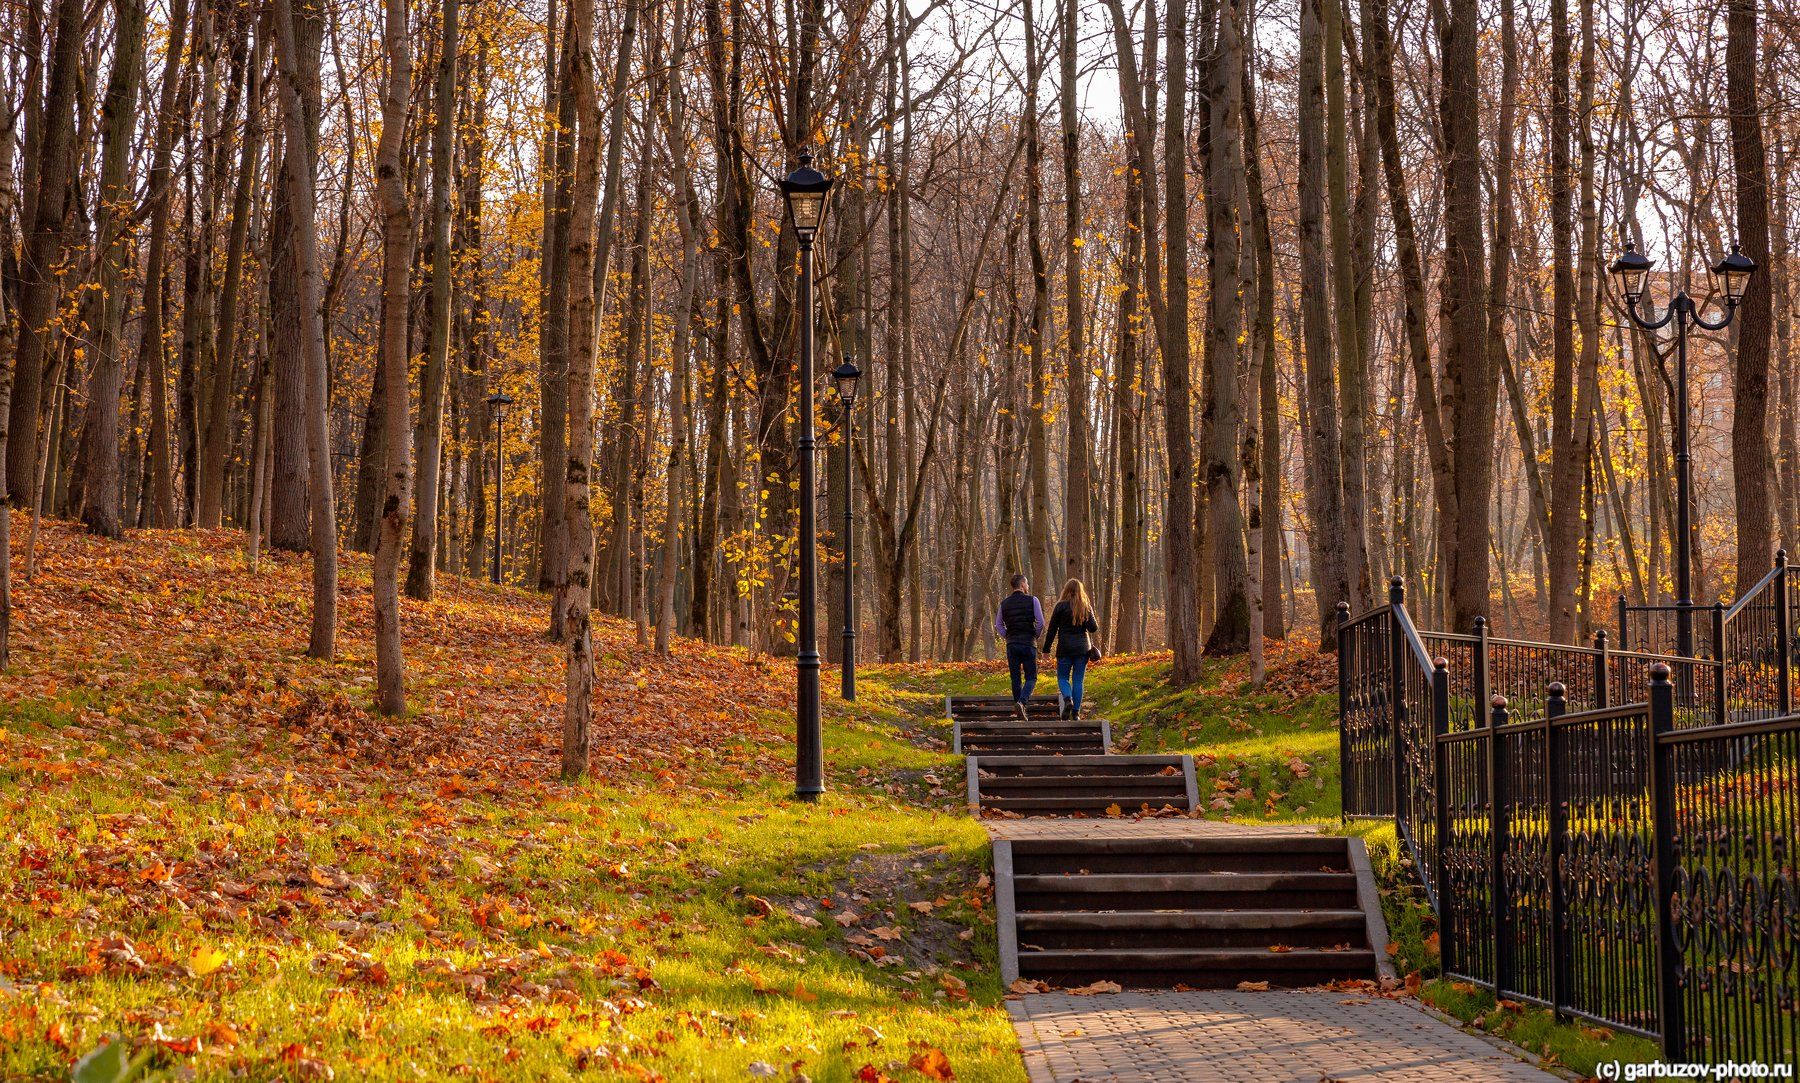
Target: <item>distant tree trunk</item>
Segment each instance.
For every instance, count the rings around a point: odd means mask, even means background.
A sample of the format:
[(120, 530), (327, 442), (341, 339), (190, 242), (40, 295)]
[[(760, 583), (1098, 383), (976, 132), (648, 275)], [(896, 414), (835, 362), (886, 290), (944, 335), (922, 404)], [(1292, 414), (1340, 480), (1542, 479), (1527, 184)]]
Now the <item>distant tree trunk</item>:
[(1063, 0), (1061, 39), (1059, 54), (1060, 76), (1059, 96), (1064, 192), (1065, 329), (1067, 341), (1065, 368), (1068, 404), (1067, 450), (1064, 481), (1064, 567), (1067, 578), (1081, 578), (1089, 573), (1086, 564), (1091, 546), (1090, 503), (1092, 496), (1091, 443), (1082, 278), (1083, 210), (1079, 164), (1080, 137), (1077, 104), (1077, 48), (1080, 8), (1079, 0)]
[(1326, 169), (1324, 138), (1323, 6), (1336, 0), (1301, 0), (1300, 23), (1299, 98), (1298, 108), (1301, 305), (1306, 363), (1308, 432), (1311, 449), (1308, 476), (1308, 503), (1311, 526), (1310, 540), (1321, 653), (1336, 650), (1335, 605), (1352, 597), (1343, 550), (1343, 485), (1340, 460), (1341, 446), (1329, 308), (1330, 277), (1325, 235)]
[(121, 341), (126, 299), (125, 273), (134, 252), (127, 207), (132, 198), (129, 157), (144, 64), (143, 49), (145, 14), (143, 0), (114, 0), (114, 58), (102, 113), (104, 134), (101, 165), (101, 216), (99, 229), (105, 246), (100, 258), (101, 311), (95, 362), (88, 382), (88, 407), (81, 454), (86, 465), (81, 517), (91, 532), (114, 539), (123, 536), (119, 466), (119, 413), (122, 378)]
[(1486, 269), (1480, 162), (1478, 16), (1477, 0), (1450, 0), (1438, 13), (1442, 71), (1440, 121), (1444, 135), (1445, 258), (1442, 315), (1445, 362), (1444, 400), (1452, 405), (1456, 438), (1451, 455), (1458, 507), (1443, 537), (1454, 542), (1445, 555), (1449, 594), (1448, 616), (1453, 627), (1466, 628), (1487, 609), (1488, 595), (1495, 385), (1486, 347)]
[(1164, 559), (1167, 578), (1167, 633), (1173, 652), (1170, 682), (1183, 688), (1199, 680), (1201, 668), (1197, 589), (1199, 573), (1194, 534), (1194, 482), (1189, 335), (1189, 274), (1186, 143), (1188, 63), (1188, 0), (1170, 0), (1166, 39), (1167, 96), (1164, 129), (1164, 155), (1166, 223), (1166, 323), (1163, 347), (1164, 415), (1168, 485), (1164, 535)]
[[(1260, 502), (1247, 500), (1261, 531), (1260, 598), (1253, 598), (1252, 618), (1261, 617), (1266, 638), (1286, 639), (1285, 609), (1281, 591), (1282, 457), (1275, 333), (1275, 263), (1272, 237), (1261, 169), (1255, 89), (1249, 65), (1244, 65), (1243, 114), (1246, 201), (1249, 211), (1251, 245), (1256, 266), (1255, 319), (1250, 338), (1257, 375), (1257, 419), (1246, 425), (1255, 429), (1259, 442)], [(1260, 649), (1253, 634), (1252, 650)]]
[(569, 189), (575, 150), (571, 133), (576, 123), (574, 89), (564, 82), (572, 68), (567, 28), (559, 44), (553, 29), (547, 29), (548, 48), (560, 54), (558, 65), (546, 65), (546, 123), (551, 127), (545, 139), (547, 169), (542, 247), (539, 391), (540, 397), (539, 463), (540, 483), (538, 589), (552, 594), (549, 633), (554, 641), (566, 638), (564, 597), (569, 559), (564, 470), (568, 456), (568, 331), (570, 273), (561, 263), (567, 248), (566, 232), (571, 209)]
[[(1118, 546), (1118, 607), (1109, 615), (1115, 653), (1135, 653), (1143, 648), (1138, 631), (1144, 599), (1143, 539), (1144, 523), (1142, 483), (1139, 471), (1143, 398), (1138, 387), (1144, 340), (1141, 295), (1146, 268), (1144, 180), (1153, 173), (1154, 163), (1143, 158), (1136, 140), (1128, 141), (1125, 174), (1125, 231), (1118, 312), (1118, 356), (1113, 384), (1119, 509)], [(1141, 94), (1120, 64), (1120, 93), (1122, 98)], [(1126, 55), (1130, 56), (1130, 44), (1127, 38)]]
[(448, 373), (453, 303), (451, 293), (454, 258), (451, 240), (453, 189), (452, 167), (456, 113), (458, 51), (460, 47), (459, 0), (442, 0), (442, 28), (431, 147), (432, 232), (428, 340), (420, 388), (420, 414), (412, 441), (417, 470), (416, 503), (405, 588), (409, 598), (431, 600), (437, 561), (440, 474), (443, 451), (444, 402)]
[(1580, 255), (1577, 320), (1581, 339), (1569, 457), (1578, 469), (1586, 520), (1582, 530), (1582, 562), (1577, 584), (1576, 610), (1568, 624), (1573, 642), (1586, 639), (1596, 525), (1592, 508), (1595, 502), (1593, 453), (1595, 416), (1599, 409), (1600, 295), (1599, 219), (1596, 185), (1596, 150), (1593, 125), (1596, 61), (1594, 0), (1581, 0), (1582, 55), (1578, 66), (1578, 114), (1581, 118), (1579, 179)]
[(1771, 559), (1774, 543), (1771, 484), (1774, 469), (1767, 437), (1768, 392), (1772, 311), (1768, 173), (1757, 88), (1757, 6), (1754, 0), (1728, 0), (1726, 77), (1739, 238), (1743, 251), (1764, 270), (1751, 276), (1741, 308), (1734, 369), (1732, 462), (1736, 509), (1738, 579), (1740, 591), (1753, 582)]
[(1214, 56), (1210, 69), (1207, 209), (1209, 244), (1212, 254), (1208, 358), (1211, 366), (1206, 409), (1210, 421), (1205, 476), (1210, 516), (1215, 594), (1214, 624), (1205, 642), (1207, 656), (1240, 654), (1250, 647), (1250, 623), (1243, 513), (1238, 489), (1242, 411), (1239, 392), (1239, 346), (1242, 318), (1239, 290), (1244, 161), (1240, 137), (1244, 57), (1241, 0), (1226, 0), (1219, 4)]
[[(373, 588), (378, 710), (389, 717), (405, 712), (404, 673), (397, 579), (404, 542), (412, 476), (408, 442), (410, 396), (408, 392), (410, 279), (414, 252), (412, 215), (403, 163), (407, 108), (411, 92), (410, 32), (406, 0), (385, 0), (382, 38), (387, 61), (381, 100), (383, 125), (376, 153), (375, 173), (382, 220), (382, 273), (379, 358), (389, 392), (384, 396), (382, 434), (383, 488), (374, 548)], [(447, 243), (438, 250), (438, 260), (447, 257)], [(445, 10), (454, 11), (454, 0), (449, 0)]]
[[(74, 116), (80, 71), (84, 6), (81, 0), (58, 0), (48, 56), (49, 80), (40, 111), (26, 118), (37, 154), (27, 153), (25, 236), (17, 270), (19, 339), (13, 361), (13, 389), (9, 406), (12, 437), (7, 449), (8, 489), (14, 501), (30, 507), (35, 494), (38, 434), (44, 420), (44, 370), (50, 363), (57, 332), (56, 306), (60, 290), (58, 267), (64, 256), (66, 222), (72, 191), (70, 171), (73, 164)], [(174, 0), (182, 12), (172, 17), (177, 28), (185, 25), (183, 0)]]
[(1369, 273), (1367, 267), (1358, 265), (1353, 243), (1349, 185), (1349, 150), (1344, 63), (1344, 40), (1348, 18), (1345, 0), (1321, 0), (1324, 25), (1326, 125), (1325, 151), (1333, 300), (1339, 380), (1339, 412), (1341, 420), (1342, 549), (1345, 578), (1353, 611), (1362, 612), (1370, 598), (1367, 494), (1368, 450), (1366, 424), (1368, 367), (1364, 329), (1358, 315), (1356, 280)]
[(1032, 286), (1031, 317), (1028, 335), (1030, 379), (1026, 425), (1027, 457), (1030, 490), (1028, 526), (1030, 575), (1037, 592), (1054, 592), (1060, 585), (1053, 582), (1054, 568), (1050, 535), (1049, 476), (1047, 424), (1046, 352), (1050, 341), (1047, 257), (1043, 246), (1041, 148), (1038, 93), (1042, 72), (1032, 0), (1023, 0), (1026, 70), (1024, 131), (1025, 139), (1027, 239)]
[(288, 219), (290, 247), (294, 253), (301, 353), (305, 362), (305, 427), (309, 469), (308, 486), (311, 526), (313, 612), (308, 655), (326, 660), (335, 654), (337, 599), (336, 519), (328, 420), (328, 379), (322, 304), (322, 283), (315, 228), (316, 202), (313, 173), (314, 151), (303, 101), (297, 27), (290, 0), (275, 0), (276, 56), (280, 68), (288, 186), (293, 198)]
[[(1575, 594), (1582, 505), (1580, 494), (1585, 465), (1573, 457), (1576, 444), (1575, 426), (1587, 420), (1576, 416), (1574, 327), (1577, 286), (1574, 265), (1574, 175), (1570, 156), (1573, 116), (1568, 83), (1571, 70), (1571, 25), (1567, 0), (1551, 0), (1551, 44), (1549, 150), (1553, 288), (1553, 369), (1551, 396), (1553, 458), (1550, 483), (1550, 531), (1546, 546), (1549, 599), (1549, 637), (1558, 643), (1575, 641)], [(1591, 122), (1584, 114), (1583, 126)]]
[(262, 135), (262, 49), (251, 48), (245, 76), (245, 124), (228, 241), (224, 281), (222, 285), (217, 336), (213, 349), (215, 371), (207, 414), (208, 431), (199, 487), (200, 501), (198, 520), (201, 527), (216, 527), (223, 523), (231, 426), (229, 413), (235, 382), (239, 313), (244, 264), (256, 191)]
[(565, 604), (566, 681), (561, 774), (566, 781), (580, 778), (588, 772), (594, 669), (591, 605), (594, 557), (591, 472), (595, 401), (594, 393), (599, 295), (593, 287), (596, 264), (605, 265), (622, 157), (627, 79), (639, 13), (639, 0), (627, 0), (612, 84), (613, 100), (604, 185), (606, 205), (597, 224), (594, 215), (602, 185), (600, 173), (600, 109), (596, 91), (593, 0), (573, 0), (570, 7), (568, 65), (563, 78), (573, 80), (577, 150), (571, 188), (570, 221), (564, 261), (572, 288), (569, 304), (568, 429), (565, 500), (569, 567)]
[[(662, 120), (674, 174), (674, 199), (682, 244), (681, 285), (675, 304), (675, 325), (671, 349), (670, 445), (665, 474), (663, 541), (658, 571), (659, 601), (655, 648), (658, 654), (668, 657), (677, 621), (676, 588), (679, 571), (681, 500), (688, 478), (687, 442), (685, 438), (689, 425), (689, 373), (693, 318), (700, 266), (700, 209), (688, 157), (686, 94), (681, 78), (668, 76), (661, 57), (661, 36), (654, 35), (656, 54), (652, 66), (664, 84), (656, 99), (666, 104)], [(672, 50), (675, 56), (685, 56), (689, 43), (689, 10), (687, 0), (676, 0), (672, 26)]]
[[(317, 165), (312, 148), (317, 141), (320, 112), (320, 51), (324, 25), (319, 0), (290, 0), (291, 26), (296, 52), (292, 57), (277, 56), (279, 66), (294, 73), (302, 116), (301, 142), (288, 138), (284, 111), (280, 154), (281, 182), (273, 186), (272, 253), (269, 282), (272, 335), (270, 340), (274, 398), (272, 415), (269, 543), (274, 548), (296, 552), (310, 550), (308, 475), (310, 459), (308, 414), (309, 378), (307, 345), (320, 312), (302, 306), (300, 256), (295, 219), (300, 198), (296, 178), (304, 179), (311, 190)], [(148, 309), (151, 284), (145, 283)], [(280, 91), (284, 96), (289, 86), (284, 80)]]

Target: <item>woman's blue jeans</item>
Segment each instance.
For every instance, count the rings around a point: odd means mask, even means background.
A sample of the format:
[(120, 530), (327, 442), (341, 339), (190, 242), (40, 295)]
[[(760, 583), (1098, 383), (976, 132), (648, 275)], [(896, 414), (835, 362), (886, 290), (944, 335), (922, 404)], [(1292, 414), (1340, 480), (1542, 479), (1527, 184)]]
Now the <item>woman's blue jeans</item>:
[(1063, 696), (1069, 699), (1073, 713), (1078, 716), (1083, 697), (1083, 686), (1085, 674), (1089, 659), (1084, 655), (1059, 656), (1057, 660), (1056, 673), (1059, 690)]

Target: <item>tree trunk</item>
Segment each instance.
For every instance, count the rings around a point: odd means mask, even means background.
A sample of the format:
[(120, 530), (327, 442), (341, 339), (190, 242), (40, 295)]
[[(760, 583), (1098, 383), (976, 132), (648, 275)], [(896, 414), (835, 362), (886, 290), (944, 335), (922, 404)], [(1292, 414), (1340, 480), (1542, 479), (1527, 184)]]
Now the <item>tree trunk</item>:
[[(1741, 589), (1754, 581), (1771, 557), (1774, 546), (1771, 483), (1774, 467), (1769, 450), (1767, 426), (1771, 318), (1771, 272), (1752, 274), (1740, 310), (1733, 383), (1732, 464), (1736, 508), (1738, 580)], [(1739, 241), (1744, 252), (1762, 268), (1770, 268), (1769, 184), (1757, 88), (1757, 6), (1754, 0), (1728, 0), (1726, 76)]]
[(1200, 639), (1197, 595), (1198, 575), (1194, 529), (1194, 480), (1189, 337), (1189, 267), (1187, 205), (1186, 120), (1188, 71), (1188, 0), (1170, 0), (1166, 40), (1167, 93), (1163, 145), (1166, 218), (1166, 321), (1163, 360), (1164, 416), (1168, 486), (1164, 536), (1164, 554), (1168, 587), (1166, 629), (1173, 652), (1170, 680), (1176, 688), (1191, 685), (1200, 678)]
[(1065, 331), (1067, 342), (1065, 369), (1068, 403), (1067, 451), (1064, 480), (1064, 568), (1067, 579), (1085, 577), (1091, 544), (1090, 506), (1092, 482), (1092, 459), (1082, 282), (1083, 256), (1081, 179), (1079, 167), (1079, 120), (1076, 108), (1077, 50), (1080, 8), (1079, 0), (1064, 0), (1059, 54), (1060, 76), (1059, 98), (1064, 190)]
[[(408, 370), (410, 358), (408, 321), (414, 248), (412, 215), (403, 163), (407, 108), (411, 90), (410, 32), (406, 0), (385, 0), (382, 38), (387, 63), (381, 99), (382, 127), (374, 164), (382, 226), (382, 270), (379, 357), (388, 393), (383, 398), (382, 439), (383, 485), (375, 540), (372, 589), (374, 616), (378, 711), (391, 717), (405, 711), (404, 674), (397, 579), (411, 495)], [(447, 242), (436, 258), (447, 257)]]
[(323, 291), (315, 228), (316, 201), (312, 166), (316, 158), (303, 102), (297, 26), (291, 0), (275, 0), (276, 58), (281, 71), (283, 121), (288, 152), (286, 158), (288, 185), (292, 198), (288, 221), (290, 246), (294, 254), (301, 354), (304, 360), (305, 394), (304, 418), (307, 449), (311, 529), (313, 608), (308, 655), (325, 660), (334, 656), (337, 619), (337, 533), (328, 418), (328, 379), (322, 306)]
[(420, 389), (420, 414), (412, 439), (417, 471), (416, 502), (405, 590), (409, 597), (428, 601), (432, 598), (437, 560), (440, 474), (443, 451), (443, 418), (451, 336), (453, 255), (451, 242), (454, 138), (456, 113), (458, 51), (460, 47), (459, 0), (442, 0), (442, 28), (434, 107), (431, 153), (432, 228), (428, 339)]
[(1329, 308), (1330, 280), (1325, 232), (1326, 175), (1324, 119), (1324, 6), (1336, 0), (1301, 0), (1298, 126), (1299, 152), (1299, 219), (1303, 334), (1306, 362), (1310, 457), (1308, 496), (1313, 573), (1321, 652), (1336, 651), (1335, 605), (1352, 597), (1343, 550), (1343, 484), (1340, 460), (1341, 446)]
[(122, 377), (121, 343), (126, 297), (125, 274), (133, 250), (127, 208), (132, 195), (128, 172), (131, 141), (144, 64), (143, 49), (145, 14), (143, 0), (115, 0), (114, 58), (103, 111), (104, 140), (101, 167), (101, 234), (105, 247), (100, 257), (101, 312), (95, 363), (88, 384), (88, 408), (81, 455), (86, 465), (82, 519), (92, 533), (116, 539), (123, 536), (119, 466), (119, 414)]
[(1444, 135), (1445, 266), (1441, 313), (1445, 359), (1444, 399), (1451, 404), (1456, 437), (1451, 457), (1458, 505), (1442, 540), (1451, 543), (1443, 557), (1449, 588), (1447, 612), (1452, 627), (1465, 628), (1486, 611), (1488, 600), (1495, 381), (1486, 348), (1486, 275), (1480, 162), (1478, 16), (1477, 0), (1449, 0), (1438, 16), (1442, 70), (1440, 122)]
[(1224, 0), (1218, 6), (1218, 21), (1208, 89), (1210, 115), (1206, 204), (1212, 257), (1209, 325), (1211, 378), (1207, 388), (1208, 442), (1205, 476), (1210, 516), (1215, 594), (1214, 622), (1204, 650), (1209, 657), (1241, 653), (1250, 648), (1250, 622), (1243, 512), (1238, 491), (1242, 414), (1239, 391), (1239, 350), (1242, 316), (1239, 296), (1241, 215), (1244, 162), (1240, 137), (1244, 58), (1241, 0)]

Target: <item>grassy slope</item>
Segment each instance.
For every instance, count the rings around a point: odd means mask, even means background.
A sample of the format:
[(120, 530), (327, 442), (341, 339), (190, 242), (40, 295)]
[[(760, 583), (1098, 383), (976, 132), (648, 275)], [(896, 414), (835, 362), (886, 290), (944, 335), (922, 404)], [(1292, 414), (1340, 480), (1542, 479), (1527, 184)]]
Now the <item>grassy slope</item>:
[(960, 1080), (1023, 1078), (995, 971), (984, 836), (932, 771), (956, 781), (952, 757), (919, 749), (901, 730), (932, 697), (873, 685), (855, 715), (827, 706), (831, 795), (815, 808), (790, 802), (789, 669), (684, 642), (669, 662), (635, 646), (628, 625), (602, 623), (595, 778), (575, 787), (555, 782), (561, 659), (541, 635), (541, 598), (450, 578), (433, 604), (404, 603), (412, 714), (396, 722), (373, 717), (367, 561), (346, 565), (339, 659), (326, 664), (300, 658), (307, 617), (306, 563), (283, 557), (246, 570), (228, 535), (147, 534), (113, 545), (47, 524), (40, 575), (18, 586), (16, 662), (0, 689), (0, 1078), (65, 1078), (71, 1061), (116, 1034), (157, 1046), (157, 1063), (202, 1077), (561, 1079), (585, 1068), (604, 1078), (745, 1078), (753, 1070), (823, 1079), (931, 1077), (939, 1051)]

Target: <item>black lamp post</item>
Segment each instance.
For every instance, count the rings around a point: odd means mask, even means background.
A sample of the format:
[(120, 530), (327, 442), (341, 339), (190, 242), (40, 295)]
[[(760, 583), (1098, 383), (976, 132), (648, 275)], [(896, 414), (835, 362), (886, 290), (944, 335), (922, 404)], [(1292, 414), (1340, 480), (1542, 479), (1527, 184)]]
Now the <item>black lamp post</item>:
[(1651, 332), (1674, 322), (1676, 333), (1676, 423), (1674, 427), (1674, 455), (1677, 473), (1678, 540), (1676, 562), (1677, 653), (1684, 657), (1694, 657), (1692, 613), (1691, 559), (1692, 537), (1691, 506), (1691, 457), (1688, 434), (1689, 393), (1688, 388), (1687, 339), (1690, 324), (1712, 332), (1726, 328), (1732, 321), (1757, 265), (1734, 244), (1730, 252), (1711, 269), (1723, 288), (1725, 308), (1722, 317), (1709, 322), (1685, 289), (1679, 289), (1660, 318), (1652, 319), (1639, 315), (1638, 303), (1646, 291), (1653, 262), (1628, 242), (1624, 252), (1610, 267), (1625, 300), (1625, 309), (1634, 325)]
[(843, 412), (844, 502), (843, 558), (844, 562), (843, 585), (844, 628), (842, 633), (841, 696), (846, 701), (855, 701), (856, 619), (854, 584), (854, 499), (855, 487), (852, 479), (854, 427), (854, 406), (858, 380), (863, 373), (847, 356), (832, 374)]
[(515, 400), (503, 392), (496, 392), (486, 400), (494, 411), (495, 431), (496, 487), (494, 517), (494, 540), (491, 577), (493, 583), (499, 585), (502, 581), (503, 510), (504, 455), (503, 446), (503, 424), (505, 407), (513, 404)]
[(812, 167), (812, 153), (804, 149), (799, 156), (799, 167), (780, 183), (790, 223), (798, 236), (800, 264), (799, 279), (800, 335), (799, 384), (800, 388), (798, 453), (799, 485), (799, 591), (797, 675), (796, 798), (807, 801), (817, 800), (824, 792), (823, 757), (816, 619), (816, 587), (815, 450), (813, 244), (826, 212), (833, 180)]

